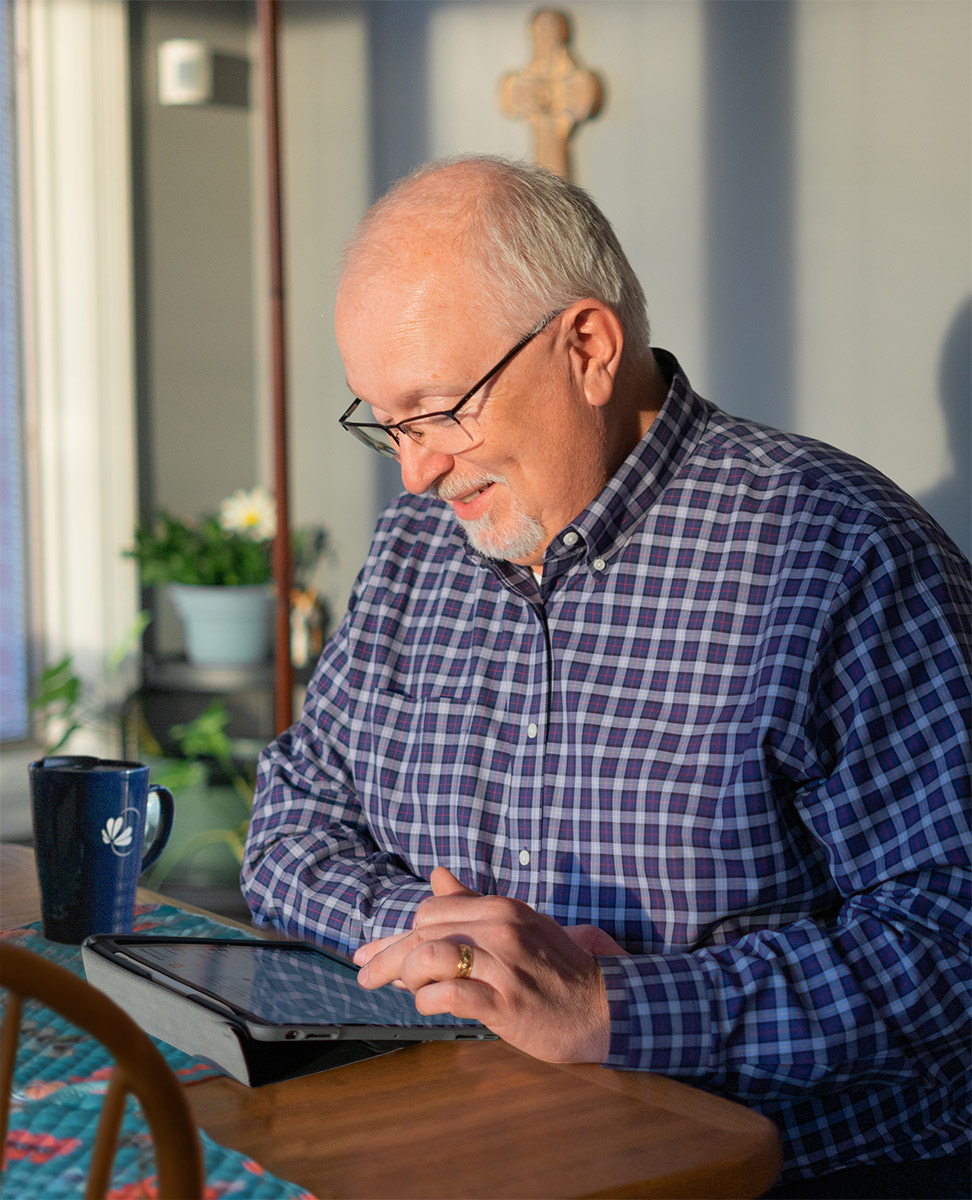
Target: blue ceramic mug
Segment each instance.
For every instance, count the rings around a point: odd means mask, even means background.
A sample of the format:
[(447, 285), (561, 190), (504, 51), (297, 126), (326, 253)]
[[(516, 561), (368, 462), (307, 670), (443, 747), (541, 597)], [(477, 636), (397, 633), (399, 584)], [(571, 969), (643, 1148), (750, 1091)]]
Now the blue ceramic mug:
[[(49, 756), (29, 766), (34, 841), (41, 895), (43, 936), (60, 943), (79, 944), (92, 933), (131, 932), (139, 875), (158, 858), (172, 829), (173, 801), (168, 789), (149, 783), (149, 768), (141, 764), (83, 756)], [(151, 796), (158, 797), (158, 818), (146, 832)]]

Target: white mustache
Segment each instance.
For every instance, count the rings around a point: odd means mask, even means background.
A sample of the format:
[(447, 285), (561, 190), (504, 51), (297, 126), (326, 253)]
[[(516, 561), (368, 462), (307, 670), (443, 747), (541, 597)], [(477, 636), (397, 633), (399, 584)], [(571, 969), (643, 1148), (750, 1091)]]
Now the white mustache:
[(438, 498), (447, 502), (463, 497), (474, 491), (480, 490), (493, 483), (507, 484), (504, 476), (492, 474), (484, 474), (462, 478), (451, 477), (438, 484), (434, 484), (429, 490)]

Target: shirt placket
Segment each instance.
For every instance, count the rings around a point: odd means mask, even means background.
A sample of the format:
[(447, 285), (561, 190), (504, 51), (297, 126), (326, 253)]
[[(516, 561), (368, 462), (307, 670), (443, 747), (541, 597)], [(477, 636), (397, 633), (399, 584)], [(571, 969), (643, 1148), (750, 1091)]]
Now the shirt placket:
[(514, 883), (508, 894), (536, 907), (542, 907), (543, 850), (542, 837), (546, 744), (549, 721), (550, 670), (546, 615), (540, 603), (526, 602), (521, 610), (519, 646), (510, 658), (512, 678), (510, 720), (511, 753), (507, 826), (510, 880)]

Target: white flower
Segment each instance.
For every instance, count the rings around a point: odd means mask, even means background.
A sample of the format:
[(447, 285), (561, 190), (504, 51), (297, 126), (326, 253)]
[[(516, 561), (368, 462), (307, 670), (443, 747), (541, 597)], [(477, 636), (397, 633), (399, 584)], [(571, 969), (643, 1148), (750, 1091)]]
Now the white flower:
[(271, 540), (276, 534), (276, 508), (273, 498), (265, 488), (258, 485), (248, 492), (240, 488), (221, 503), (219, 513), (219, 525), (227, 532), (242, 534), (256, 542)]

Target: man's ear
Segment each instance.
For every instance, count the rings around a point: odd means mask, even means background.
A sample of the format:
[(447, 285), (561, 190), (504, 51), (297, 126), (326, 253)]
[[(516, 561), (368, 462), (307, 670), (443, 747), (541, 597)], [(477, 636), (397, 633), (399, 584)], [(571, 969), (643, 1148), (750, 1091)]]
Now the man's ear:
[(602, 302), (589, 299), (573, 304), (567, 313), (568, 319), (567, 333), (571, 367), (589, 403), (596, 408), (605, 405), (611, 397), (620, 363), (624, 339), (621, 324), (615, 312)]

